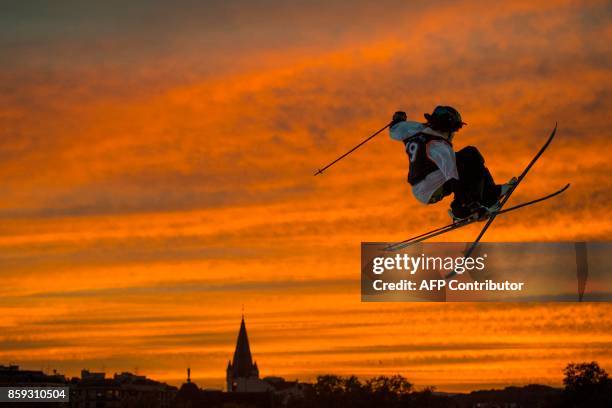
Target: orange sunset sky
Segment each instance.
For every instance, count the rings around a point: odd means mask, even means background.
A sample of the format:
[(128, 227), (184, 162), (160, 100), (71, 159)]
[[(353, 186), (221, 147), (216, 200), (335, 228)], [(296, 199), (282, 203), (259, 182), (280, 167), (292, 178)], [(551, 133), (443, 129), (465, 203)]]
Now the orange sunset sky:
[[(536, 382), (560, 386), (563, 366), (571, 361), (596, 361), (612, 372), (612, 307), (604, 303), (461, 304), (361, 303), (359, 289), (359, 242), (400, 240), (448, 222), (447, 201), (425, 208), (413, 198), (405, 181), (407, 162), (402, 146), (384, 134), (319, 177), (312, 172), (387, 123), (398, 108), (417, 121), (437, 104), (455, 105), (469, 125), (456, 136), (455, 147), (478, 145), (499, 182), (519, 173), (558, 121), (558, 136), (510, 201), (517, 203), (572, 183), (570, 190), (553, 200), (498, 219), (485, 237), (489, 241), (546, 241), (611, 240), (610, 176), (612, 8), (609, 1), (260, 1), (231, 1), (197, 1), (1, 2), (0, 20), (0, 362), (76, 375), (84, 368), (108, 372), (132, 371), (175, 384), (182, 383), (188, 365), (198, 386), (222, 388), (227, 362), (233, 352), (243, 303), (252, 350), (262, 374), (309, 380), (322, 373), (369, 375), (400, 373), (420, 387), (431, 385), (450, 391)], [(455, 241), (473, 240), (480, 227), (472, 226), (443, 237)]]

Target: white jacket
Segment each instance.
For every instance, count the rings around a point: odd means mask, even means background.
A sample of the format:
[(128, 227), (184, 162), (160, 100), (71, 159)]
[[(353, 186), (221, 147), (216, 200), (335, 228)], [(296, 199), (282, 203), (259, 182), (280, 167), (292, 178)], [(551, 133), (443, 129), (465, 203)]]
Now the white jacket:
[[(421, 203), (428, 204), (433, 193), (437, 190), (448, 180), (454, 178), (459, 180), (456, 164), (455, 154), (451, 146), (447, 143), (434, 140), (427, 143), (427, 153), (430, 159), (435, 163), (438, 168), (412, 187), (413, 194)], [(446, 138), (446, 136), (432, 129), (421, 123), (410, 121), (404, 121), (396, 124), (390, 128), (390, 137), (394, 140), (403, 141), (420, 133)]]

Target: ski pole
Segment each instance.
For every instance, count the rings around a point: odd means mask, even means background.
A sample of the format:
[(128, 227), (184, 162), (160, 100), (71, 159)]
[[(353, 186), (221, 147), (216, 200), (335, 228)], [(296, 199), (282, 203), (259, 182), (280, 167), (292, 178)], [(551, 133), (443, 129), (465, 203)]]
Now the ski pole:
[(379, 130), (345, 153), (333, 161), (322, 168), (317, 170), (314, 175), (315, 176), (319, 174), (321, 174), (327, 169), (360, 147), (376, 136), (392, 124), (390, 123), (389, 123)]

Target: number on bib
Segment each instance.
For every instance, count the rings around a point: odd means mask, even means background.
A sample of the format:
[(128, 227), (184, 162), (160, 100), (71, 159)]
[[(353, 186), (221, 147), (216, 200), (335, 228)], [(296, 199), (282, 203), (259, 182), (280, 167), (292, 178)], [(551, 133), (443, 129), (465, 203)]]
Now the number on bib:
[(410, 162), (414, 162), (415, 158), (416, 160), (416, 155), (418, 148), (418, 143), (414, 142), (410, 142), (408, 146), (408, 150), (409, 158)]

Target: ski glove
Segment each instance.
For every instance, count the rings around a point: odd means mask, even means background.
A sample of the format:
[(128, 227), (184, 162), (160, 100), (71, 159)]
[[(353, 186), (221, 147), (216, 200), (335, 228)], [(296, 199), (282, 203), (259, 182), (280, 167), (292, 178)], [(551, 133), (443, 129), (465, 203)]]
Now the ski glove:
[(405, 112), (401, 111), (398, 111), (394, 113), (390, 126), (391, 127), (400, 122), (406, 121), (407, 120), (407, 116)]

